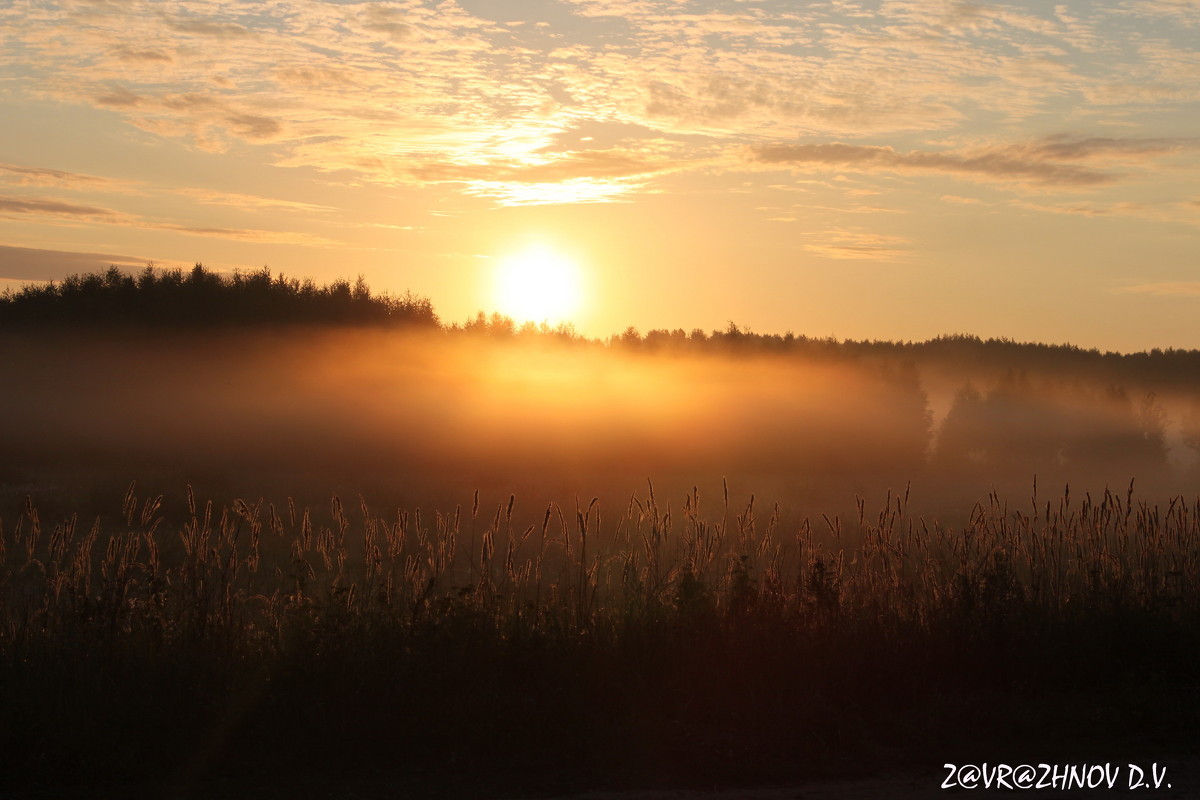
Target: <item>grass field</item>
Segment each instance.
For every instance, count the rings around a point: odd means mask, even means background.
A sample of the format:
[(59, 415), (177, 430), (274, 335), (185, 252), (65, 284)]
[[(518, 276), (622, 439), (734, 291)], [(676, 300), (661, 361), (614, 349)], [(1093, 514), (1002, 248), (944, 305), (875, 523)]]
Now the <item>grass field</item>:
[(443, 509), (381, 509), (334, 495), (328, 508), (205, 500), (186, 489), (172, 497), (141, 497), (133, 485), (105, 524), (68, 514), (44, 520), (32, 502), (4, 516), (0, 581), (0, 718), (8, 789), (220, 786), (354, 786), (450, 796), (614, 786), (736, 783), (931, 765), (962, 758), (997, 760), (1181, 748), (1195, 742), (1200, 678), (1200, 506), (1181, 497), (1163, 506), (1142, 504), (1132, 492), (983, 500), (965, 525), (950, 528), (910, 514), (903, 492), (851, 519), (824, 518), (787, 528), (754, 498), (659, 497), (649, 485), (618, 510), (600, 500), (546, 507), (538, 524), (513, 526), (515, 499)]

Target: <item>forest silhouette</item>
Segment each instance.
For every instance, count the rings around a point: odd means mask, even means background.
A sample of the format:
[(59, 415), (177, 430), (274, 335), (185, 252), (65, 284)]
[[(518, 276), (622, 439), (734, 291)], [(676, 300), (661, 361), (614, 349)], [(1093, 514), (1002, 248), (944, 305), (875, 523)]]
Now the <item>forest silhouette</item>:
[(268, 269), (224, 275), (197, 264), (189, 271), (148, 267), (135, 277), (112, 266), (105, 271), (71, 276), (62, 281), (28, 285), (18, 290), (8, 290), (0, 298), (0, 328), (15, 329), (44, 326), (97, 327), (211, 327), (224, 325), (351, 324), (436, 326), (439, 322), (429, 300), (407, 293), (399, 297), (373, 294), (361, 276), (355, 283), (342, 279), (319, 287), (311, 280), (290, 279), (281, 274), (273, 276)]

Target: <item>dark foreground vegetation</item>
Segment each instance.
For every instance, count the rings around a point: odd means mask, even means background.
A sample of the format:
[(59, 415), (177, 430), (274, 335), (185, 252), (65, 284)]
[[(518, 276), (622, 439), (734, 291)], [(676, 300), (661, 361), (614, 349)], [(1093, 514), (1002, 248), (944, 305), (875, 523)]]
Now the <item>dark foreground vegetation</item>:
[(131, 487), (115, 520), (42, 519), (32, 504), (4, 520), (0, 582), (0, 746), (8, 765), (0, 780), (6, 789), (192, 793), (234, 787), (252, 797), (336, 788), (346, 796), (469, 796), (629, 785), (739, 783), (905, 767), (930, 770), (957, 760), (1125, 759), (1182, 752), (1197, 744), (1200, 700), (1200, 506), (1180, 500), (1150, 508), (1130, 494), (984, 501), (963, 528), (948, 528), (908, 515), (905, 497), (890, 497), (879, 511), (784, 530), (771, 513), (689, 495), (671, 512), (650, 486), (621, 513), (601, 519), (599, 502), (546, 508), (541, 525), (513, 529), (513, 498), (495, 508), (377, 510), (335, 498), (326, 510), (234, 502), (223, 508), (191, 495), (140, 498)]

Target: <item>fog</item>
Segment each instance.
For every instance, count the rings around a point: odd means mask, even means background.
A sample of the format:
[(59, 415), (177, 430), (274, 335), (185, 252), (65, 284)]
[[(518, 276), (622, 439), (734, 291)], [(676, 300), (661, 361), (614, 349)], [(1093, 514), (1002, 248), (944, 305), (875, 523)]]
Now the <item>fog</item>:
[[(1186, 398), (1166, 398), (1167, 406), (1109, 385), (1054, 386), (1043, 381), (974, 375), (968, 388), (947, 373), (869, 360), (772, 354), (654, 354), (582, 342), (498, 340), (461, 334), (285, 329), (250, 333), (7, 337), (0, 345), (6, 375), (0, 401), (4, 455), (0, 476), (7, 508), (28, 492), (65, 507), (87, 501), (114, 508), (127, 484), (178, 495), (188, 483), (222, 501), (237, 497), (325, 504), (333, 492), (375, 503), (445, 509), (472, 502), (476, 489), (489, 504), (517, 495), (519, 508), (535, 516), (552, 500), (568, 508), (576, 497), (620, 511), (652, 481), (660, 497), (677, 500), (694, 485), (719, 510), (727, 487), (733, 503), (744, 505), (752, 493), (763, 506), (778, 502), (789, 516), (851, 513), (857, 496), (873, 506), (909, 487), (917, 511), (945, 517), (966, 513), (992, 489), (1025, 499), (1036, 475), (1043, 494), (1125, 487), (1134, 477), (1144, 498), (1173, 493), (1194, 484), (1194, 468), (1173, 419), (1187, 413)], [(1159, 413), (1162, 442), (1147, 427)]]

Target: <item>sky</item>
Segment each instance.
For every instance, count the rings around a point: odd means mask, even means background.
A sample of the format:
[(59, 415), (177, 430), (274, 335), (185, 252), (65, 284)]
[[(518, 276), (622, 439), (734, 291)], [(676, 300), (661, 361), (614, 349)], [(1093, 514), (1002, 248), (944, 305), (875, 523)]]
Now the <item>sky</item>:
[(445, 322), (462, 322), (481, 310), (511, 313), (505, 267), (530, 252), (571, 274), (578, 298), (568, 317), (585, 335), (603, 337), (627, 329), (723, 329), (731, 322), (758, 332), (910, 341), (957, 333), (1127, 351), (1200, 345), (1200, 0), (1002, 3), (907, 0), (805, 2), (773, 0), (399, 0), (392, 2), (193, 0), (0, 0), (0, 286), (14, 287), (115, 264), (128, 270), (202, 263), (217, 270), (262, 269), (321, 282), (362, 275), (374, 290), (428, 296)]

